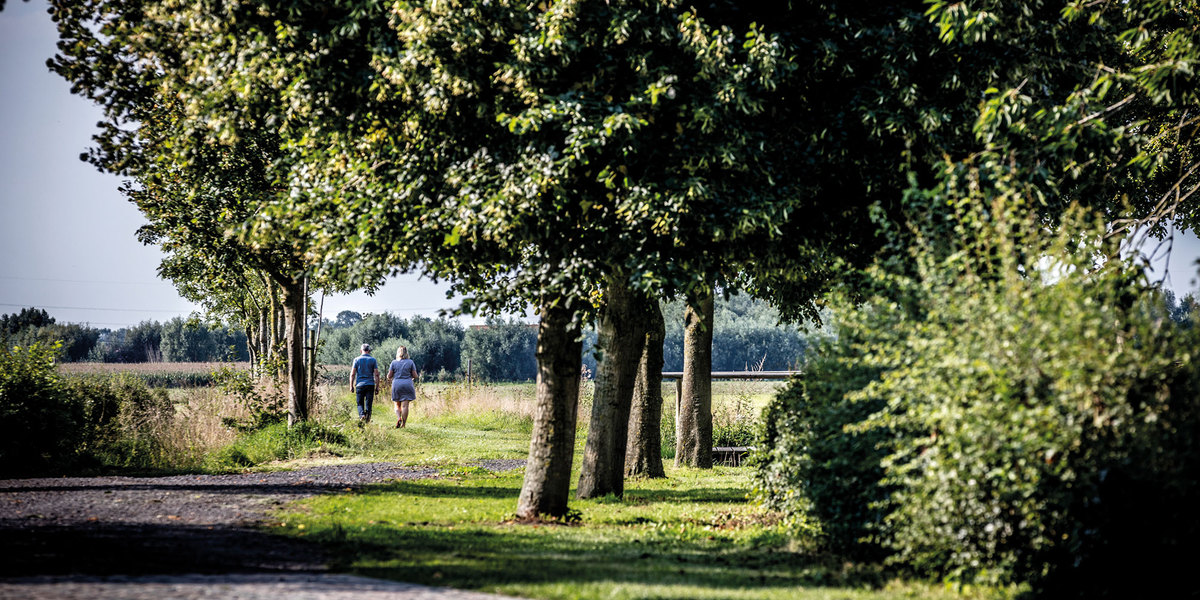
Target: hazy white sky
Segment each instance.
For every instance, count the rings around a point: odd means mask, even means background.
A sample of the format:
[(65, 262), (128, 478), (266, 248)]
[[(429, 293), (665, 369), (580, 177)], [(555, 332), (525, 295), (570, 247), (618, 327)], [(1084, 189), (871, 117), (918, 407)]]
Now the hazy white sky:
[[(44, 62), (55, 53), (56, 33), (44, 0), (29, 2), (9, 0), (0, 16), (0, 313), (12, 313), (29, 306), (43, 307), (58, 320), (115, 328), (149, 319), (163, 321), (197, 308), (177, 295), (171, 283), (158, 279), (155, 272), (162, 255), (156, 248), (144, 246), (135, 239), (135, 231), (145, 220), (118, 192), (119, 178), (99, 172), (77, 158), (89, 145), (100, 111), (88, 101), (70, 94), (68, 83), (48, 71)], [(429, 315), (455, 304), (445, 298), (446, 284), (432, 284), (413, 275), (395, 278), (373, 297), (360, 293), (327, 298), (325, 307), (327, 317), (347, 309), (365, 313), (389, 311), (402, 316)], [(1169, 285), (1181, 295), (1197, 289), (1195, 261), (1200, 254), (1200, 241), (1191, 235), (1178, 237), (1171, 261)]]

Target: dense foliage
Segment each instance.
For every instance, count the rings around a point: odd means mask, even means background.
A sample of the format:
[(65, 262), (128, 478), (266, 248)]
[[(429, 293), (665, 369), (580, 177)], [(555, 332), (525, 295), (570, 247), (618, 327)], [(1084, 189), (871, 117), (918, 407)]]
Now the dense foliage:
[(759, 438), (749, 445), (758, 447), (754, 458), (759, 496), (788, 516), (799, 533), (817, 535), (824, 546), (837, 553), (854, 558), (878, 558), (884, 555), (881, 548), (868, 537), (885, 514), (888, 487), (882, 480), (884, 473), (881, 462), (887, 452), (879, 445), (888, 438), (880, 431), (845, 430), (845, 426), (860, 423), (881, 408), (883, 403), (873, 398), (847, 397), (847, 393), (862, 389), (877, 377), (879, 369), (859, 363), (852, 335), (864, 335), (861, 331), (850, 332), (839, 328), (837, 336), (821, 340), (804, 365), (804, 373), (773, 398), (763, 413)]
[(960, 214), (958, 231), (967, 241), (952, 252), (934, 252), (928, 243), (914, 251), (917, 273), (880, 266), (868, 275), (884, 291), (859, 308), (840, 314), (837, 342), (828, 344), (809, 372), (773, 404), (758, 475), (766, 500), (798, 516), (816, 520), (835, 549), (868, 552), (886, 550), (894, 561), (923, 573), (968, 581), (1028, 581), (1050, 594), (1113, 595), (1184, 585), (1182, 557), (1194, 555), (1200, 524), (1193, 511), (1200, 499), (1200, 448), (1194, 435), (1200, 426), (1200, 368), (1195, 359), (1198, 332), (1173, 320), (1161, 295), (1147, 286), (1139, 269), (1120, 262), (1115, 240), (1101, 226), (1077, 227), (1051, 241), (1039, 241), (1037, 224), (1011, 218), (996, 204), (991, 211)]
[(6, 472), (35, 472), (73, 457), (77, 449), (75, 434), (83, 426), (85, 409), (67, 390), (55, 373), (53, 363), (57, 348), (35, 344), (22, 347), (7, 347), (0, 351), (0, 469)]
[(463, 341), (462, 354), (464, 366), (469, 359), (472, 379), (483, 381), (534, 381), (537, 374), (536, 352), (537, 334), (536, 326), (515, 320), (489, 319), (484, 325), (470, 328), (466, 331)]
[(136, 377), (120, 375), (96, 377), (60, 377), (53, 365), (54, 347), (35, 344), (31, 346), (6, 348), (0, 354), (0, 472), (7, 474), (43, 474), (60, 472), (86, 465), (145, 466), (161, 464), (162, 447), (153, 431), (168, 422), (174, 412), (164, 390), (152, 390)]
[[(865, 2), (707, 3), (566, 0), (536, 4), (503, 0), (183, 3), (158, 0), (54, 1), (63, 43), (51, 66), (107, 111), (92, 160), (109, 170), (134, 172), (142, 182), (130, 195), (153, 219), (148, 239), (186, 250), (185, 279), (236, 289), (207, 267), (248, 260), (285, 292), (294, 417), (305, 418), (301, 326), (310, 276), (367, 286), (394, 269), (416, 269), (451, 279), (471, 309), (504, 309), (535, 302), (545, 316), (543, 341), (558, 340), (540, 359), (570, 358), (556, 369), (543, 403), (559, 422), (541, 421), (537, 431), (574, 431), (574, 359), (579, 321), (601, 307), (605, 324), (626, 288), (658, 296), (716, 284), (775, 298), (788, 317), (815, 313), (815, 298), (836, 277), (853, 273), (888, 241), (903, 249), (914, 238), (898, 224), (920, 222), (936, 262), (950, 259), (963, 232), (937, 225), (964, 205), (984, 205), (1017, 189), (1041, 225), (1054, 225), (1072, 202), (1088, 204), (1115, 230), (1161, 233), (1171, 220), (1193, 227), (1199, 166), (1195, 151), (1198, 11), (1193, 1), (1153, 0), (1132, 3), (1023, 0)], [(530, 446), (553, 449), (544, 464), (570, 463), (571, 439)], [(907, 283), (868, 277), (857, 282), (859, 295)], [(917, 214), (905, 213), (904, 192), (932, 194)], [(611, 358), (628, 348), (607, 329), (599, 342)], [(912, 276), (915, 263), (890, 271)], [(454, 357), (429, 350), (449, 366)], [(987, 321), (982, 312), (957, 315)]]
[(57, 348), (57, 360), (76, 361), (89, 357), (100, 336), (100, 331), (85, 325), (73, 324), (60, 324), (43, 309), (26, 308), (17, 313), (0, 315), (0, 346), (29, 346), (36, 344)]

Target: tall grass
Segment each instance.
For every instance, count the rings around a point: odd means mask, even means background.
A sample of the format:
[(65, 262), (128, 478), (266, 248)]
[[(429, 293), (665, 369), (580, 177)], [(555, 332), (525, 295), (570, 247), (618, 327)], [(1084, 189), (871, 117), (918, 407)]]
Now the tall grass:
[(463, 383), (425, 384), (420, 386), (419, 401), (414, 403), (412, 416), (437, 421), (473, 425), (485, 430), (509, 427), (525, 433), (531, 432), (533, 419), (536, 407), (535, 387), (527, 384), (487, 385), (470, 385)]
[[(751, 446), (763, 410), (775, 394), (787, 384), (783, 381), (724, 380), (712, 382), (713, 446)], [(662, 457), (667, 460), (675, 457), (675, 429), (677, 390), (675, 381), (663, 383), (662, 393), (663, 401), (663, 414), (660, 429), (662, 440)]]
[(174, 418), (159, 432), (163, 445), (172, 457), (174, 464), (186, 468), (197, 468), (205, 464), (206, 456), (220, 448), (232, 444), (239, 435), (236, 429), (227, 425), (224, 419), (248, 417), (245, 408), (228, 395), (213, 387), (202, 387), (183, 390), (173, 390), (171, 396), (175, 409)]

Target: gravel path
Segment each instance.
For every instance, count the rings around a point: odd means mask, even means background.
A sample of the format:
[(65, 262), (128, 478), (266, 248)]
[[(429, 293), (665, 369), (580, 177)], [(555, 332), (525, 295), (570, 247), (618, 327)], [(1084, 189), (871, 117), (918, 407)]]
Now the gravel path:
[[(269, 509), (294, 499), (389, 481), (435, 477), (434, 469), (383, 463), (317, 466), (287, 472), (157, 477), (80, 477), (0, 480), (0, 598), (78, 598), (89, 597), (150, 599), (231, 597), (242, 598), (278, 597), (282, 592), (293, 598), (455, 598), (497, 598), (491, 596), (321, 573), (327, 561), (319, 548), (302, 540), (270, 535), (256, 528)], [(519, 467), (524, 461), (487, 461), (481, 465), (497, 471)]]

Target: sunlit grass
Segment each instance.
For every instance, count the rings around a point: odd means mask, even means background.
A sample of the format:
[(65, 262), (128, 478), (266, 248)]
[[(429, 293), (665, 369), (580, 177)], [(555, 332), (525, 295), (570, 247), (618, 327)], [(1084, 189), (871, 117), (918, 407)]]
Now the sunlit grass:
[(630, 481), (624, 499), (606, 498), (571, 503), (581, 518), (577, 524), (519, 524), (512, 521), (523, 473), (448, 472), (444, 478), (393, 483), (343, 495), (314, 498), (276, 516), (275, 531), (327, 544), (338, 568), (363, 575), (537, 598), (699, 599), (840, 598), (994, 598), (1008, 595), (994, 590), (974, 590), (962, 595), (937, 586), (893, 579), (877, 565), (848, 563), (812, 552), (808, 545), (789, 536), (781, 523), (744, 499), (750, 482), (744, 469), (718, 467), (712, 470), (668, 469), (668, 479)]

